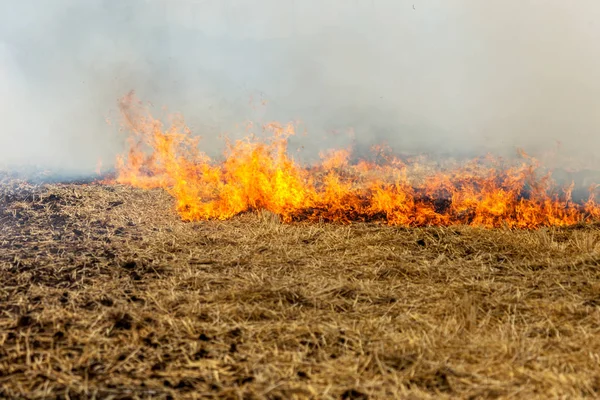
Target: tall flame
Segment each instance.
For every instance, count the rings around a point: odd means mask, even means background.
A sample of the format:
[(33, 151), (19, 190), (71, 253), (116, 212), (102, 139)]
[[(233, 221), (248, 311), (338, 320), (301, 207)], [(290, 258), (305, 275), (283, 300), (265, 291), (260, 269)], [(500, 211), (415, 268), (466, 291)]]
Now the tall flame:
[(184, 220), (228, 219), (243, 212), (265, 209), (278, 214), (284, 222), (305, 220), (350, 223), (354, 221), (380, 221), (393, 225), (423, 226), (464, 224), (491, 227), (537, 228), (542, 226), (567, 225), (600, 218), (600, 207), (595, 201), (593, 190), (586, 204), (577, 204), (571, 200), (571, 187), (564, 188), (561, 194), (553, 186), (549, 175), (538, 177), (539, 162), (522, 152), (520, 164), (505, 166), (502, 160), (489, 157), (450, 170), (429, 172), (419, 163), (407, 164), (391, 156), (380, 147), (375, 149), (383, 162), (374, 163), (365, 161), (350, 163), (350, 150), (337, 150), (322, 154), (320, 164), (303, 167), (288, 155), (288, 139), (294, 132), (294, 125), (269, 124), (264, 128), (272, 134), (267, 138), (250, 137), (227, 144), (223, 162), (215, 162), (198, 150), (199, 138), (193, 137), (180, 116), (174, 116), (166, 130), (131, 93), (119, 101), (125, 127), (131, 132), (129, 153), (117, 159), (117, 182), (143, 188), (165, 188), (176, 200), (177, 211)]

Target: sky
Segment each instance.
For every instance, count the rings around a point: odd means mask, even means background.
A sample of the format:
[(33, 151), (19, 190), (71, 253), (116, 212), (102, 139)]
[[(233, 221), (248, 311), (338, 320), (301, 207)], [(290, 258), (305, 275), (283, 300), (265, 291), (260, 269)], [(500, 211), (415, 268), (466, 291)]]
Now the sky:
[(111, 0), (30, 0), (26, 2), (0, 2), (0, 107), (3, 117), (0, 132), (0, 166), (15, 168), (26, 165), (83, 175), (93, 173), (100, 158), (108, 166), (123, 149), (125, 134), (118, 131), (117, 100), (132, 89), (160, 115), (173, 111), (181, 112), (194, 133), (202, 136), (201, 148), (209, 154), (218, 154), (222, 147), (221, 134), (236, 138), (244, 134), (244, 122), (297, 121), (308, 135), (293, 139), (311, 155), (332, 147), (353, 145), (359, 152), (384, 141), (399, 153), (421, 152), (444, 155), (512, 154), (518, 146), (535, 154), (550, 151), (560, 143), (561, 155), (587, 168), (595, 168), (600, 124), (600, 57), (597, 42), (600, 37), (600, 2), (589, 0), (566, 1), (551, 0), (130, 0), (118, 2)]

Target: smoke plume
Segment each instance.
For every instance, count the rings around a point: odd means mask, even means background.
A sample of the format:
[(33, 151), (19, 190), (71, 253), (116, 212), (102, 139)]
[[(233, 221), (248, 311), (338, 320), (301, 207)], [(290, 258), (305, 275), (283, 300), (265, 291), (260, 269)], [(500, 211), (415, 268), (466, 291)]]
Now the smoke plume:
[(201, 144), (208, 154), (219, 154), (221, 133), (234, 138), (244, 134), (244, 121), (298, 120), (309, 135), (293, 139), (309, 153), (351, 144), (360, 151), (384, 141), (397, 151), (456, 155), (486, 152), (509, 154), (518, 146), (534, 153), (548, 153), (559, 143), (564, 160), (576, 160), (579, 168), (593, 166), (600, 135), (596, 132), (600, 119), (600, 57), (596, 47), (600, 29), (600, 2), (589, 0), (570, 2), (555, 0), (352, 0), (86, 0), (0, 2), (0, 105), (3, 117), (0, 133), (0, 167), (34, 166), (70, 174), (92, 174), (100, 158), (109, 167), (123, 147), (124, 135), (117, 132), (116, 99), (133, 89), (161, 115), (163, 106), (182, 113), (192, 130), (203, 137)]

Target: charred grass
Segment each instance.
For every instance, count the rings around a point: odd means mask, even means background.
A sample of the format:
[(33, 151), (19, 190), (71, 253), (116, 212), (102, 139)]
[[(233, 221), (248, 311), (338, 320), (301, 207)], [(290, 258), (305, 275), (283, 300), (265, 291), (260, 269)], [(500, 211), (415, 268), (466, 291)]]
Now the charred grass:
[(273, 214), (243, 215), (229, 221), (184, 223), (175, 215), (171, 198), (162, 191), (144, 191), (118, 186), (69, 184), (31, 185), (15, 179), (3, 179), (0, 198), (0, 396), (15, 398), (190, 398), (272, 399), (481, 398), (575, 398), (600, 396), (600, 229), (592, 225), (531, 231), (491, 230), (464, 227), (411, 229), (362, 223), (350, 226), (323, 224), (281, 224)]

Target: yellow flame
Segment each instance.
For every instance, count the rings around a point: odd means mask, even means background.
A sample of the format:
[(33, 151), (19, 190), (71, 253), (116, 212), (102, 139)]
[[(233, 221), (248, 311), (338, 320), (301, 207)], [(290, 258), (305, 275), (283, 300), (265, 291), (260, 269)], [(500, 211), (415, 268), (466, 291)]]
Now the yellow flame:
[(272, 135), (265, 139), (251, 138), (228, 143), (222, 162), (214, 162), (198, 149), (199, 139), (193, 137), (180, 116), (173, 117), (170, 127), (166, 128), (130, 93), (121, 100), (120, 105), (124, 125), (131, 132), (128, 154), (117, 158), (117, 182), (144, 188), (165, 188), (176, 200), (177, 210), (184, 220), (227, 219), (244, 212), (263, 209), (276, 213), (286, 222), (302, 220), (350, 223), (356, 221), (380, 221), (393, 225), (408, 225), (412, 226), (466, 224), (490, 227), (536, 228), (541, 226), (566, 225), (600, 218), (600, 207), (595, 201), (593, 189), (586, 204), (575, 204), (570, 197), (573, 186), (565, 188), (563, 197), (553, 193), (550, 175), (537, 177), (539, 162), (521, 150), (521, 164), (502, 168), (502, 160), (490, 156), (451, 170), (429, 172), (417, 159), (410, 165), (393, 157), (385, 146), (373, 148), (381, 163), (364, 162), (350, 163), (351, 150), (343, 149), (323, 153), (321, 163), (308, 167), (301, 166), (288, 155), (288, 138), (295, 134), (294, 125), (268, 124), (265, 128)]

